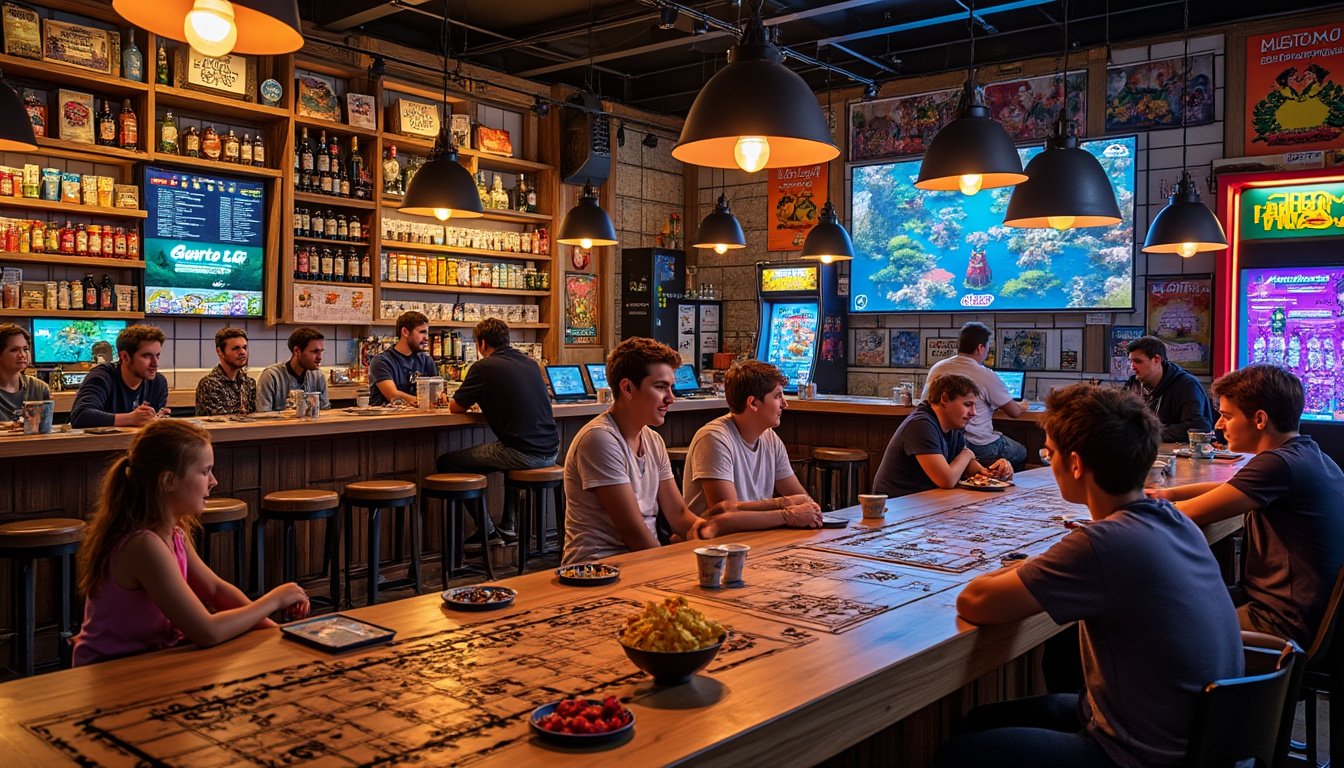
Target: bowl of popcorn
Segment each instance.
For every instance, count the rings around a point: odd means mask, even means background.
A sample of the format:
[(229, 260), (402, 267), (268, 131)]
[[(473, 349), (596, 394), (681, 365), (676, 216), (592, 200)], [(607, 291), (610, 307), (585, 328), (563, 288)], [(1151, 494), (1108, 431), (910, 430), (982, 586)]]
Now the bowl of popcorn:
[(625, 654), (637, 667), (651, 675), (658, 686), (671, 686), (688, 682), (695, 673), (705, 668), (714, 659), (729, 634), (723, 626), (690, 607), (684, 597), (665, 598), (662, 602), (648, 602), (641, 613), (628, 618), (618, 637)]

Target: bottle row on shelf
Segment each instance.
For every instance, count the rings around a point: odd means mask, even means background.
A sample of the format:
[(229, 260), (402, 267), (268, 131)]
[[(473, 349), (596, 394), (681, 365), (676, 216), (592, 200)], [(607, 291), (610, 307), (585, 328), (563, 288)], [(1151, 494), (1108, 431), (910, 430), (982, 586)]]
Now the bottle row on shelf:
[(511, 210), (528, 213), (539, 213), (536, 188), (527, 184), (525, 174), (518, 173), (513, 190), (505, 190), (499, 173), (493, 174), (493, 184), (487, 189), (484, 171), (478, 171), (475, 177), (478, 195), (484, 208), (496, 210)]
[[(405, 311), (418, 311), (425, 315), (432, 324), (445, 322), (464, 323), (476, 323), (488, 317), (498, 318), (509, 324), (538, 324), (540, 320), (540, 307), (535, 304), (490, 304), (475, 302), (460, 303), (392, 300), (383, 299), (379, 304), (380, 316), (384, 322), (392, 322)], [(515, 341), (512, 346), (519, 347)]]
[(367, 251), (361, 254), (350, 248), (334, 248), (326, 246), (314, 246), (302, 245), (295, 249), (295, 258), (294, 280), (337, 282), (372, 285), (371, 258)]
[(447, 226), (389, 218), (382, 218), (382, 237), (383, 241), (423, 245), (433, 245), (526, 254), (548, 255), (550, 247), (549, 232), (545, 226), (537, 226), (526, 232), (496, 230), (457, 226)]
[(266, 148), (260, 132), (254, 137), (248, 132), (240, 139), (231, 127), (223, 136), (210, 124), (199, 130), (193, 125), (181, 131), (172, 112), (168, 110), (160, 123), (157, 145), (157, 152), (232, 164), (262, 167), (266, 166)]
[[(139, 119), (129, 99), (123, 99), (120, 109), (114, 112), (111, 99), (105, 97), (100, 100), (91, 94), (64, 89), (55, 90), (57, 119), (54, 132), (48, 116), (48, 105), (34, 90), (25, 88), (22, 94), (23, 104), (36, 137), (52, 136), (67, 142), (135, 150), (139, 147)], [(101, 100), (101, 107), (95, 113), (93, 104)]]
[(359, 136), (349, 137), (349, 149), (343, 159), (338, 139), (334, 134), (328, 139), (325, 129), (321, 132), (316, 142), (311, 139), (306, 126), (301, 129), (300, 139), (295, 144), (294, 169), (294, 188), (299, 192), (328, 195), (338, 197), (368, 200), (373, 198), (373, 180), (359, 149)]
[(360, 218), (353, 214), (334, 213), (330, 210), (294, 208), (294, 236), (349, 242), (364, 242), (364, 228)]
[(141, 254), (140, 234), (136, 228), (117, 227), (94, 224), (72, 224), (68, 220), (61, 224), (53, 220), (43, 221), (39, 220), (0, 218), (0, 248), (9, 253), (43, 253), (108, 258), (139, 259)]
[(36, 164), (28, 163), (22, 167), (0, 166), (0, 197), (20, 198), (106, 208), (139, 209), (139, 189), (134, 185), (117, 183), (113, 177), (71, 172), (52, 167), (44, 168)]
[(23, 281), (21, 270), (5, 268), (0, 301), (4, 309), (64, 311), (110, 311), (139, 312), (139, 291), (135, 285), (116, 284), (108, 274), (103, 274), (101, 283), (95, 282), (92, 273), (87, 273), (82, 280)]
[(532, 262), (527, 262), (525, 267), (518, 264), (498, 262), (487, 262), (441, 255), (387, 252), (380, 254), (380, 278), (385, 281), (440, 286), (544, 291), (550, 288), (549, 271), (537, 269)]

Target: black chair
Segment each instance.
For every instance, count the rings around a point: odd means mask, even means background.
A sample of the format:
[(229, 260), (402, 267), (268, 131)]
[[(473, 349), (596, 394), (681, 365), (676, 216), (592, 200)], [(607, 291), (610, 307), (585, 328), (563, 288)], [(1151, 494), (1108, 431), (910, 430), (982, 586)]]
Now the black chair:
[(1205, 686), (1196, 703), (1186, 761), (1189, 768), (1232, 768), (1251, 764), (1258, 768), (1274, 768), (1282, 764), (1286, 757), (1295, 699), (1292, 693), (1300, 677), (1302, 652), (1293, 642), (1258, 633), (1242, 632), (1246, 661), (1246, 676), (1214, 681)]
[[(1344, 680), (1344, 655), (1336, 647), (1337, 632), (1344, 595), (1344, 568), (1338, 575), (1321, 625), (1306, 655), (1300, 695), (1305, 697), (1306, 743), (1301, 747), (1310, 766), (1318, 765), (1319, 740), (1317, 732), (1318, 696), (1323, 693), (1330, 697), (1333, 691), (1344, 689), (1339, 683)], [(1329, 714), (1329, 731), (1331, 750), (1344, 748), (1344, 702), (1332, 702)]]

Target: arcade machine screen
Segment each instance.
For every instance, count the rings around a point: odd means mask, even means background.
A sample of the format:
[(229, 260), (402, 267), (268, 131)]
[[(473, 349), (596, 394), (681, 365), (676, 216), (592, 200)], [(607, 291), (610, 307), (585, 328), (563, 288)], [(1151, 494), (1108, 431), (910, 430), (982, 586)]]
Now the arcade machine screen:
[(796, 390), (800, 372), (805, 376), (809, 376), (819, 331), (818, 304), (814, 302), (781, 302), (773, 304), (765, 331), (768, 335), (765, 356), (765, 362), (775, 365), (789, 381), (788, 390)]
[(1304, 420), (1344, 421), (1344, 376), (1339, 373), (1344, 357), (1344, 266), (1329, 267), (1284, 267), (1241, 270), (1241, 283), (1244, 289), (1240, 300), (1237, 367), (1254, 363), (1269, 363), (1286, 367), (1299, 377), (1305, 389)]

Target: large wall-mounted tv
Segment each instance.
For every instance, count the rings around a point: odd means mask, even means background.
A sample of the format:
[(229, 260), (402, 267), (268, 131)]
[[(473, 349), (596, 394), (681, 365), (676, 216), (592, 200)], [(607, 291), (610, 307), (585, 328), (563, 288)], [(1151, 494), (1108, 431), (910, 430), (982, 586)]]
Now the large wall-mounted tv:
[[(1134, 207), (1136, 138), (1130, 136), (1084, 141), (1079, 145), (1097, 157), (1112, 180), (1123, 221), (1114, 227), (1073, 229), (1060, 232), (1050, 229), (1013, 229), (1002, 226), (1012, 188), (985, 190), (971, 197), (955, 192), (929, 192), (914, 188), (921, 161), (917, 159), (853, 168), (851, 186), (852, 234), (857, 256), (851, 264), (851, 312), (892, 312), (1132, 310), (1134, 299)], [(1024, 166), (1042, 147), (1019, 148)]]
[(265, 188), (262, 182), (196, 172), (148, 167), (144, 168), (143, 193), (147, 214), (143, 250), (146, 260), (144, 308), (147, 314), (228, 317), (260, 317), (263, 313), (263, 293), (265, 221)]
[(114, 351), (118, 334), (128, 326), (126, 320), (105, 320), (70, 318), (34, 318), (32, 327), (33, 349), (33, 361), (40, 364), (62, 364), (94, 361), (93, 346), (99, 342), (106, 342)]

